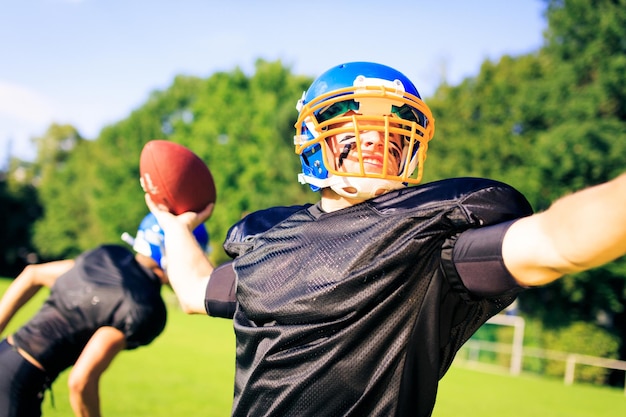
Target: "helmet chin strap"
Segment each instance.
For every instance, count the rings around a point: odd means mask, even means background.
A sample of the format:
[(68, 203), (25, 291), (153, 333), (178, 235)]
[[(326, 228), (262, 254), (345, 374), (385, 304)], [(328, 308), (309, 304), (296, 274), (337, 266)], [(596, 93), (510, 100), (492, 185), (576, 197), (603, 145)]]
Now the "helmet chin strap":
[(406, 186), (403, 182), (392, 180), (365, 178), (359, 177), (337, 176), (330, 174), (328, 178), (323, 179), (319, 179), (312, 176), (308, 176), (301, 173), (298, 177), (300, 183), (304, 184), (308, 183), (319, 188), (331, 188), (334, 192), (343, 197), (347, 198), (365, 200), (375, 197), (389, 191), (400, 189)]
[(404, 183), (397, 181), (390, 180), (355, 177), (351, 177), (335, 176), (336, 180), (330, 186), (330, 188), (342, 197), (365, 200), (375, 197), (389, 191), (400, 189), (405, 187)]

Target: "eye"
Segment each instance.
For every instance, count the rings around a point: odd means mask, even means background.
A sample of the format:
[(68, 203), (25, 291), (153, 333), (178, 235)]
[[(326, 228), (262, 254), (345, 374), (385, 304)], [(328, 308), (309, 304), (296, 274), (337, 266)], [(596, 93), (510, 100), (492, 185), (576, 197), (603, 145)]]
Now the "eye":
[(346, 134), (342, 135), (337, 135), (337, 141), (340, 143), (344, 143), (352, 141), (355, 142), (356, 140), (356, 136), (353, 134)]

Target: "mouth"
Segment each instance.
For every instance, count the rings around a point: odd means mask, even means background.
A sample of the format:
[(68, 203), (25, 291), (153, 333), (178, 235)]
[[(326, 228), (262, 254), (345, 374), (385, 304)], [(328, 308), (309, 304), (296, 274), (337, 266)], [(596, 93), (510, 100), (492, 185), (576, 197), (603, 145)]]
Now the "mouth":
[[(383, 170), (384, 160), (382, 155), (368, 155), (362, 157), (362, 164), (365, 171), (370, 173), (377, 174), (381, 174)], [(387, 175), (395, 175), (396, 172), (393, 170), (397, 168), (396, 162), (393, 158), (389, 158), (387, 165)], [(358, 162), (358, 155), (356, 161)]]
[(367, 157), (363, 157), (363, 164), (371, 165), (379, 167), (382, 167), (383, 163), (383, 161), (382, 157), (373, 157), (369, 156)]
[[(379, 175), (383, 174), (384, 160), (384, 155), (381, 153), (363, 152), (359, 158), (359, 153), (355, 150), (351, 150), (349, 153), (341, 154), (337, 162), (339, 168), (343, 168), (344, 172), (353, 172), (356, 174), (360, 172)], [(387, 164), (387, 171), (386, 175), (396, 175), (398, 161), (390, 155)]]

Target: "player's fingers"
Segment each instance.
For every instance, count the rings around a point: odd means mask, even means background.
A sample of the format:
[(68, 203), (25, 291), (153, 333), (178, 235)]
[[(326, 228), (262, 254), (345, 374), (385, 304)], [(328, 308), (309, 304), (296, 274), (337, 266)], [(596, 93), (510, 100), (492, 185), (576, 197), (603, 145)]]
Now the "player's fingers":
[(144, 196), (145, 198), (146, 204), (151, 212), (156, 215), (156, 212), (169, 212), (168, 208), (162, 204), (158, 204), (154, 203), (154, 202), (148, 193), (147, 192)]
[(145, 193), (144, 196), (146, 204), (149, 210), (154, 213), (154, 211), (157, 211), (158, 209), (155, 203), (153, 202), (148, 193)]
[(151, 213), (154, 215), (157, 221), (162, 228), (165, 228), (167, 223), (173, 220), (176, 220), (176, 218), (173, 214), (169, 212), (168, 208), (162, 205), (154, 203), (149, 194), (147, 192), (144, 196), (146, 204)]
[(203, 210), (197, 213), (195, 212), (186, 212), (181, 214), (177, 216), (180, 221), (188, 225), (191, 230), (203, 223), (211, 216), (214, 207), (214, 203), (209, 203)]

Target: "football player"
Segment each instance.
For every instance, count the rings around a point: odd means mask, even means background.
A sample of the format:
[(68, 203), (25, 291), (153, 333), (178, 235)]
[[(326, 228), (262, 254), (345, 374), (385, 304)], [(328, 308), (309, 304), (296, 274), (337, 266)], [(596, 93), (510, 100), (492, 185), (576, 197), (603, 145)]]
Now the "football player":
[[(43, 287), (50, 287), (50, 294), (40, 310), (27, 322), (0, 342), (0, 417), (37, 417), (41, 415), (41, 405), (45, 392), (64, 369), (72, 367), (68, 379), (71, 406), (76, 416), (100, 416), (99, 379), (119, 352), (150, 344), (164, 329), (166, 322), (166, 309), (160, 293), (162, 284), (168, 284), (162, 230), (151, 212), (141, 222), (135, 238), (125, 237), (136, 253), (121, 245), (103, 245), (82, 254), (76, 258), (27, 266), (14, 280), (0, 300), (0, 335), (17, 311)], [(199, 248), (203, 250), (208, 246), (209, 237), (204, 225), (198, 225), (192, 235)]]
[(319, 204), (285, 207), (275, 207), (249, 214), (230, 229), (223, 247), (234, 260), (214, 269), (194, 243), (189, 231), (209, 217), (213, 207), (176, 217), (146, 202), (166, 231), (165, 245), (170, 258), (169, 273), (175, 291), (188, 312), (233, 318), (237, 347), (233, 416), (431, 416), (439, 382), (450, 366), (457, 351), (485, 321), (511, 304), (522, 290), (554, 281), (562, 275), (602, 265), (626, 253), (626, 174), (606, 183), (566, 196), (541, 213), (534, 214), (529, 203), (517, 190), (501, 182), (479, 178), (453, 178), (416, 186), (420, 181), (429, 143), (435, 131), (435, 119), (410, 80), (394, 68), (370, 62), (353, 62), (335, 66), (317, 78), (299, 100), (294, 146), (303, 166), (299, 180), (321, 194)]

